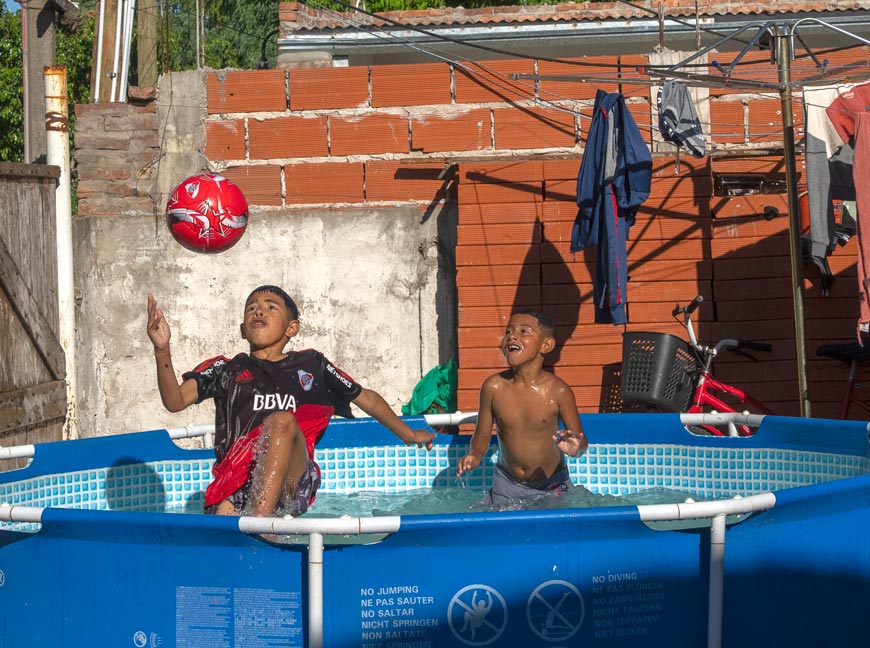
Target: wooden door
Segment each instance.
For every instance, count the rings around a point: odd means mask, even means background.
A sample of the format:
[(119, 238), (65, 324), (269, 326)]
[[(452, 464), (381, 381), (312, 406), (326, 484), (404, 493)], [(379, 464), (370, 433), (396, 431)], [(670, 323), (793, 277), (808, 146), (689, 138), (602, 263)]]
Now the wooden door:
[[(55, 206), (55, 189), (60, 170), (55, 166), (0, 162), (0, 446), (10, 446), (60, 440), (66, 412), (65, 359), (59, 340), (57, 288), (57, 260)], [(0, 470), (7, 470), (18, 465), (13, 461), (2, 461)]]

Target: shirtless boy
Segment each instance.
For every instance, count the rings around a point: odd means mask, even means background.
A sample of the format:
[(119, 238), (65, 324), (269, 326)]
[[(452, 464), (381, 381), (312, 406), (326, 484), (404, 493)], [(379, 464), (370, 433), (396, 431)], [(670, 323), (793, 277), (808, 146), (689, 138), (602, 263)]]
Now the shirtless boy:
[[(572, 486), (564, 455), (575, 457), (586, 451), (588, 444), (580, 422), (575, 397), (570, 386), (557, 376), (543, 369), (544, 356), (555, 347), (554, 326), (546, 317), (533, 311), (523, 310), (512, 314), (501, 344), (501, 350), (510, 368), (486, 379), (481, 388), (477, 422), (468, 453), (457, 464), (457, 476), (476, 468), (488, 449), (495, 421), (498, 431), (499, 452), (492, 487), (484, 501), (488, 504), (502, 505), (519, 499), (547, 494), (562, 494)], [(560, 418), (566, 429), (558, 431)]]

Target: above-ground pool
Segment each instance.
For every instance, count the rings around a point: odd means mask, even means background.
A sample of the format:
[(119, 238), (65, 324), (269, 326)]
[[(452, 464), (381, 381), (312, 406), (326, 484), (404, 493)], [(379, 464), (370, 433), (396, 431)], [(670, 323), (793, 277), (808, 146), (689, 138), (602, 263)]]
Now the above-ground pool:
[[(213, 459), (212, 450), (183, 450), (172, 439), (188, 432), (163, 430), (0, 450), (0, 457), (34, 456), (27, 468), (0, 473), (0, 647), (259, 648), (269, 646), (384, 648), (638, 646), (841, 647), (870, 645), (870, 458), (866, 423), (767, 416), (751, 437), (701, 437), (690, 434), (677, 414), (607, 414), (581, 416), (591, 446), (585, 456), (569, 462), (573, 480), (592, 491), (584, 506), (496, 512), (473, 505), (492, 477), (492, 457), (461, 483), (473, 496), (461, 512), (340, 514), (343, 494), (349, 506), (365, 492), (381, 507), (382, 494), (456, 489), (455, 466), (470, 438), (441, 434), (432, 452), (406, 447), (372, 420), (333, 421), (317, 450), (324, 477), (321, 494), (309, 513), (297, 519), (213, 517), (200, 514)], [(426, 425), (422, 418), (408, 417), (411, 426)]]

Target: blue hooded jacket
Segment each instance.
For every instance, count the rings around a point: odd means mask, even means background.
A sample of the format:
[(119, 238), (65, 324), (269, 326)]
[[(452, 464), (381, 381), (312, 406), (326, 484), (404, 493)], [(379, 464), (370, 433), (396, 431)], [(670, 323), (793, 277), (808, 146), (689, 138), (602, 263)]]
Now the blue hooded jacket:
[(634, 223), (637, 210), (650, 193), (652, 174), (652, 156), (621, 94), (597, 91), (590, 128), (577, 180), (577, 203), (579, 210), (572, 230), (571, 253), (593, 246), (597, 246), (594, 286), (595, 323), (611, 323), (618, 325), (627, 323), (627, 264), (626, 243), (630, 226)]

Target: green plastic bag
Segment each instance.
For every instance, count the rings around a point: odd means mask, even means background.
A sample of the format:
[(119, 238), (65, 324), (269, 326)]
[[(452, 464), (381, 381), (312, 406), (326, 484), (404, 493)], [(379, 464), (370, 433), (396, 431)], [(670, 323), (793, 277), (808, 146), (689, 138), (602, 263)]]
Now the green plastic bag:
[(456, 363), (452, 358), (447, 363), (437, 366), (424, 375), (414, 388), (410, 402), (402, 406), (402, 414), (407, 415), (413, 415), (446, 412), (453, 412), (456, 408), (456, 397), (458, 378), (458, 372)]

